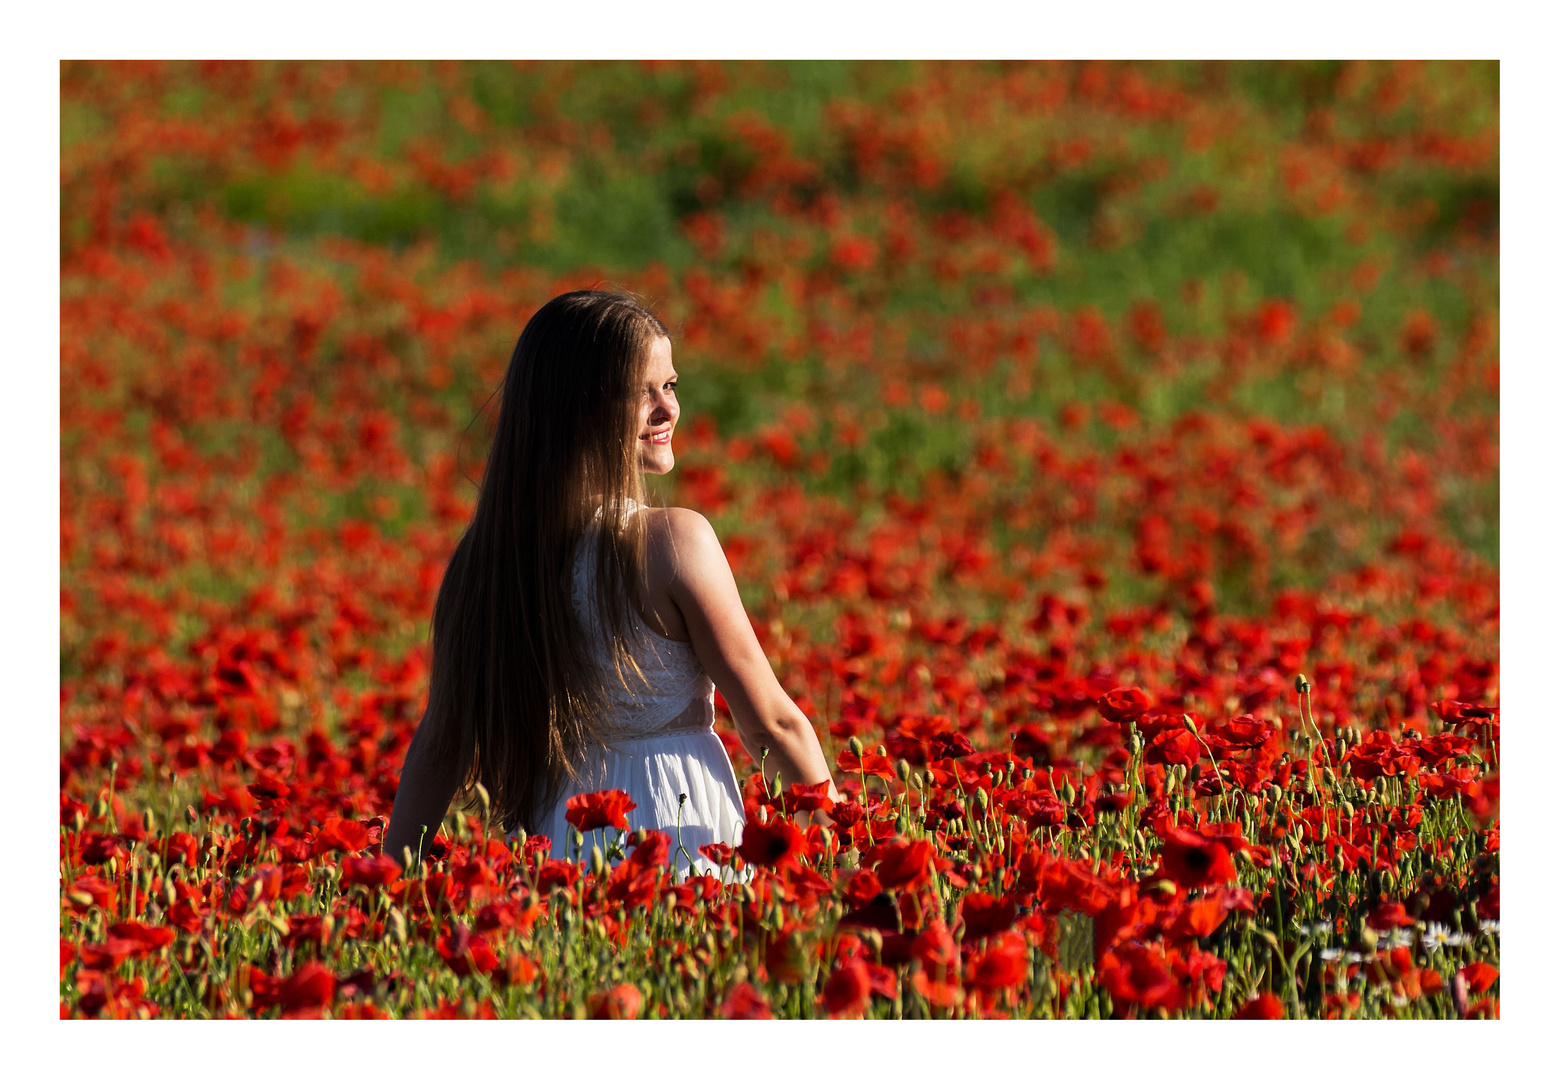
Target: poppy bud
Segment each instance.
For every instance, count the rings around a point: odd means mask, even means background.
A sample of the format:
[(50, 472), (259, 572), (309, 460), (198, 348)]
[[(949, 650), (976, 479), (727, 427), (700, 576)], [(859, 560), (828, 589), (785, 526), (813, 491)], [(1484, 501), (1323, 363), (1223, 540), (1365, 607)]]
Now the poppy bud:
[(859, 738), (855, 736), (851, 736), (848, 742), (848, 746), (851, 752), (860, 758), (864, 751), (864, 747)]
[(400, 946), (405, 946), (408, 937), (406, 919), (398, 907), (392, 907), (388, 917), (389, 927), (392, 936)]
[(989, 794), (985, 788), (976, 788), (976, 800), (982, 811), (988, 809), (990, 797)]
[(1153, 889), (1165, 896), (1173, 897), (1177, 891), (1177, 887), (1174, 881), (1162, 878), (1155, 881), (1152, 886)]
[(902, 759), (898, 762), (896, 770), (902, 782), (908, 784), (910, 776), (910, 766), (907, 760)]
[(199, 815), (192, 805), (187, 805), (185, 812), (186, 820), (192, 825), (198, 822)]
[(1183, 726), (1190, 734), (1197, 735), (1197, 729), (1195, 724), (1189, 715), (1183, 713)]
[(592, 845), (590, 860), (592, 873), (599, 877), (603, 875), (605, 868), (605, 858), (599, 846)]
[(106, 816), (108, 804), (101, 795), (94, 800), (91, 810), (93, 818), (102, 818)]
[(79, 809), (74, 812), (73, 821), (75, 831), (79, 832), (84, 829), (85, 821), (85, 817)]
[(416, 857), (410, 845), (403, 845), (402, 852), (402, 857), (403, 873), (411, 874), (416, 862)]
[(519, 849), (523, 850), (528, 836), (527, 832), (523, 827), (516, 829), (514, 836), (514, 846)]
[(1360, 935), (1361, 942), (1365, 947), (1367, 951), (1374, 951), (1378, 941), (1378, 936), (1375, 930), (1366, 924), (1361, 928)]
[(919, 791), (924, 788), (924, 783), (922, 774), (918, 773), (913, 773), (909, 779), (909, 783), (915, 790)]
[(486, 818), (490, 810), (491, 801), (489, 793), (485, 786), (478, 782), (474, 786), (475, 792), (482, 806), (484, 818)]
[(1077, 791), (1070, 780), (1064, 782), (1062, 790), (1063, 801), (1069, 805), (1073, 805), (1076, 799)]
[(885, 757), (887, 756), (887, 751), (886, 746), (879, 744), (876, 749), (876, 753), (880, 756)]
[(143, 827), (148, 834), (155, 832), (156, 818), (152, 810), (149, 808), (143, 812), (142, 819)]
[(633, 835), (631, 839), (636, 845), (644, 843), (649, 839), (649, 830), (644, 827), (640, 827)]
[(1301, 694), (1305, 694), (1309, 692), (1311, 685), (1304, 674), (1297, 674), (1294, 681), (1296, 692)]
[(825, 851), (828, 852), (832, 850), (834, 842), (834, 835), (831, 829), (827, 826), (821, 826), (819, 836), (821, 844)]

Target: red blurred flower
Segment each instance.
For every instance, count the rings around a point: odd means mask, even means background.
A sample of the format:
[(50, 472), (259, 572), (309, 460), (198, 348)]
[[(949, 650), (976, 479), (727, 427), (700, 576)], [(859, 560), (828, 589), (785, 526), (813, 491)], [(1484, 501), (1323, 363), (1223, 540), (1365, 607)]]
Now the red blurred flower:
[(1367, 918), (1367, 923), (1372, 929), (1383, 932), (1396, 928), (1415, 925), (1415, 920), (1407, 914), (1403, 903), (1396, 901), (1382, 901)]
[(893, 780), (896, 776), (892, 762), (885, 756), (869, 751), (859, 756), (852, 751), (847, 750), (839, 753), (836, 760), (837, 766), (847, 773), (859, 775), (863, 773), (878, 776), (886, 780)]
[(727, 1019), (773, 1019), (773, 1014), (763, 995), (748, 982), (743, 982), (736, 985), (721, 1007), (720, 1017)]
[(467, 925), (453, 921), (447, 924), (448, 929), (436, 941), (436, 950), (449, 968), (459, 977), (467, 977), (475, 970), (487, 975), (498, 966), (498, 958), (484, 936), (473, 932)]
[(1499, 975), (1498, 969), (1486, 963), (1480, 962), (1475, 962), (1461, 968), (1459, 973), (1464, 979), (1469, 990), (1475, 993), (1484, 993), (1491, 989)]
[(583, 833), (610, 826), (622, 831), (628, 831), (627, 812), (637, 808), (628, 793), (617, 789), (575, 795), (566, 801), (566, 821)]
[(965, 925), (965, 939), (972, 941), (1008, 930), (1016, 920), (1016, 903), (1010, 898), (1002, 898), (983, 893), (968, 893), (961, 899), (959, 911)]
[(929, 876), (934, 848), (931, 843), (923, 840), (905, 841), (896, 839), (874, 847), (868, 857), (874, 860), (871, 867), (884, 889), (907, 889), (919, 884)]
[(314, 849), (318, 852), (337, 850), (352, 853), (360, 851), (370, 843), (368, 827), (359, 822), (332, 816), (326, 818), (319, 830)]
[(1269, 992), (1264, 991), (1246, 1002), (1234, 1015), (1233, 1019), (1244, 1020), (1280, 1020), (1285, 1018), (1284, 1006), (1276, 996)]
[(641, 1011), (643, 1000), (642, 992), (633, 984), (625, 982), (617, 985), (610, 990), (591, 996), (589, 1004), (591, 1019), (629, 1020), (636, 1019)]
[(284, 1014), (328, 1007), (334, 999), (338, 984), (334, 973), (322, 964), (309, 960), (299, 967), (279, 988), (278, 997), (284, 1009)]
[(1184, 992), (1175, 977), (1165, 955), (1138, 942), (1128, 942), (1106, 953), (1101, 960), (1098, 968), (1100, 984), (1109, 992), (1117, 1005), (1136, 1005), (1148, 1009), (1163, 1007), (1171, 1011), (1181, 1008), (1184, 1002)]
[(1125, 723), (1135, 720), (1153, 706), (1153, 699), (1145, 690), (1135, 687), (1119, 687), (1108, 692), (1097, 700), (1097, 705), (1102, 715), (1108, 720), (1118, 723)]
[(759, 866), (775, 867), (795, 860), (803, 850), (804, 838), (802, 832), (789, 822), (776, 816), (766, 823), (750, 819), (744, 824), (741, 841), (736, 852), (748, 863)]
[(1205, 837), (1194, 831), (1173, 827), (1166, 830), (1159, 873), (1183, 888), (1199, 888), (1232, 882), (1236, 877), (1236, 868), (1225, 843)]
[(787, 790), (784, 800), (785, 809), (791, 813), (820, 810), (827, 813), (833, 810), (835, 803), (827, 794), (832, 781), (826, 780), (814, 785), (805, 785), (798, 783), (791, 784)]
[(964, 982), (967, 988), (989, 994), (1006, 989), (1016, 989), (1028, 981), (1030, 970), (1028, 946), (1021, 934), (1007, 933), (998, 938), (986, 951), (978, 955), (965, 967)]
[(822, 995), (824, 1004), (831, 1016), (850, 1015), (861, 1015), (870, 1003), (871, 993), (871, 979), (865, 962), (855, 957), (844, 961), (825, 983)]
[(398, 879), (402, 873), (402, 866), (387, 855), (382, 854), (360, 857), (348, 857), (341, 860), (342, 880), (348, 884), (362, 884), (371, 888), (388, 884)]

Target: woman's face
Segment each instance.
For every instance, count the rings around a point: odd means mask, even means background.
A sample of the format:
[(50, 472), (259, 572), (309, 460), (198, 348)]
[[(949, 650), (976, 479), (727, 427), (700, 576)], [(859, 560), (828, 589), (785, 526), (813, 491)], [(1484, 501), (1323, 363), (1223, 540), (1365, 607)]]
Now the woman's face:
[(639, 414), (639, 460), (642, 471), (662, 475), (671, 471), (675, 463), (671, 443), (672, 433), (680, 412), (675, 391), (677, 375), (673, 367), (670, 338), (659, 336), (652, 342)]

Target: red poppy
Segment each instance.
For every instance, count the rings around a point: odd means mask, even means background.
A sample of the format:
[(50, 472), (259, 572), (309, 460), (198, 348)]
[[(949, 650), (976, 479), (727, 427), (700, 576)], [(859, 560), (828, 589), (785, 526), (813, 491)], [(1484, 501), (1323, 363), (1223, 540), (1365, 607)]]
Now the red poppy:
[(874, 861), (872, 867), (883, 889), (909, 889), (919, 884), (929, 876), (934, 849), (931, 843), (923, 840), (905, 841), (896, 839), (876, 846), (869, 857)]
[(130, 941), (135, 947), (135, 955), (144, 955), (152, 953), (172, 943), (176, 937), (175, 929), (165, 926), (151, 926), (131, 920), (114, 924), (108, 928), (108, 937)]
[(712, 862), (720, 866), (725, 866), (729, 865), (733, 857), (734, 852), (730, 845), (722, 843), (699, 845), (699, 852)]
[(628, 793), (617, 789), (585, 793), (573, 796), (566, 801), (566, 821), (584, 834), (610, 825), (621, 831), (628, 831), (627, 812), (637, 808)]
[(1367, 918), (1367, 923), (1372, 929), (1382, 932), (1388, 931), (1395, 928), (1413, 926), (1416, 922), (1406, 911), (1403, 903), (1396, 901), (1382, 901)]
[(827, 794), (832, 781), (826, 780), (814, 785), (791, 784), (787, 790), (784, 800), (785, 809), (791, 813), (819, 810), (829, 813), (833, 810), (835, 803)]
[(843, 896), (856, 906), (868, 903), (882, 891), (882, 886), (876, 874), (871, 869), (859, 869), (849, 874)]
[(1007, 799), (1006, 808), (1009, 813), (1022, 819), (1030, 829), (1059, 826), (1065, 823), (1067, 816), (1067, 805), (1053, 795), (1046, 792), (1021, 792)]
[(111, 937), (102, 942), (82, 942), (79, 947), (79, 959), (82, 967), (94, 970), (114, 970), (125, 960), (139, 951), (137, 943), (129, 939)]
[(1137, 942), (1128, 942), (1104, 954), (1098, 968), (1100, 983), (1111, 995), (1117, 1005), (1137, 1005), (1146, 1009), (1163, 1007), (1173, 1012), (1184, 1005), (1184, 993), (1163, 953)]
[(655, 830), (647, 830), (643, 839), (634, 841), (627, 861), (642, 867), (658, 867), (667, 865), (673, 841), (669, 834)]
[(965, 967), (964, 982), (967, 988), (987, 993), (1020, 987), (1028, 981), (1030, 970), (1028, 945), (1021, 934), (1007, 933), (998, 938), (986, 951), (978, 955)]
[(589, 1001), (591, 1019), (629, 1020), (637, 1019), (643, 1004), (642, 992), (633, 983), (621, 983), (609, 990), (592, 996)]
[(348, 884), (362, 884), (371, 888), (388, 884), (398, 879), (402, 873), (402, 866), (387, 855), (381, 854), (359, 857), (348, 857), (341, 860), (342, 880)]
[(1144, 759), (1148, 764), (1165, 765), (1195, 765), (1204, 751), (1197, 737), (1182, 727), (1161, 731), (1153, 736), (1145, 749)]
[(852, 1015), (861, 1015), (870, 1003), (872, 988), (872, 981), (865, 962), (857, 958), (845, 960), (825, 983), (823, 990), (823, 1002), (831, 1016)]
[(1484, 993), (1491, 989), (1499, 975), (1498, 969), (1486, 963), (1480, 962), (1475, 962), (1460, 968), (1459, 973), (1465, 981), (1469, 990), (1476, 993)]
[(972, 941), (1008, 930), (1016, 919), (1016, 903), (1010, 898), (1002, 898), (983, 893), (967, 893), (961, 900), (959, 910), (965, 926), (965, 939)]
[(1172, 827), (1166, 830), (1159, 873), (1183, 888), (1199, 888), (1232, 882), (1236, 879), (1236, 869), (1226, 844), (1190, 830)]
[(932, 759), (959, 758), (975, 753), (971, 742), (964, 734), (957, 732), (936, 735), (931, 739), (928, 748), (928, 757)]
[(329, 1006), (335, 997), (338, 983), (334, 973), (322, 964), (309, 960), (299, 967), (279, 988), (278, 997), (286, 1013), (312, 1009), (322, 1009)]
[(122, 844), (120, 834), (89, 834), (83, 838), (80, 853), (81, 860), (88, 865), (102, 865), (116, 858), (122, 863), (129, 853)]
[(743, 982), (736, 985), (721, 1007), (721, 1017), (727, 1019), (773, 1019), (773, 1014), (763, 995), (748, 982)]
[(836, 761), (838, 767), (849, 774), (859, 775), (863, 774), (877, 776), (887, 780), (893, 780), (896, 776), (893, 764), (887, 757), (870, 751), (862, 753), (861, 757), (848, 749), (838, 754)]
[(743, 827), (742, 838), (736, 852), (748, 863), (759, 866), (774, 867), (790, 862), (798, 857), (804, 846), (804, 838), (802, 832), (784, 818), (774, 817), (766, 823), (750, 819)]
[(1153, 698), (1145, 691), (1138, 687), (1117, 687), (1098, 699), (1097, 704), (1101, 714), (1108, 720), (1118, 723), (1126, 723), (1137, 719), (1153, 706)]
[(447, 924), (448, 930), (437, 939), (436, 950), (449, 968), (458, 976), (463, 978), (469, 976), (474, 970), (486, 975), (498, 967), (499, 959), (484, 936), (473, 932), (468, 925), (452, 921)]
[(933, 921), (917, 935), (911, 947), (912, 956), (935, 978), (940, 979), (959, 970), (960, 964), (960, 952), (958, 944), (942, 921)]
[(78, 911), (86, 911), (93, 906), (106, 907), (114, 895), (115, 889), (112, 884), (94, 875), (89, 874), (78, 877), (70, 883), (66, 895), (73, 908)]
[(370, 843), (368, 827), (360, 822), (332, 816), (326, 818), (320, 828), (315, 843), (315, 849), (319, 852), (338, 850), (351, 853), (359, 852)]
[(1280, 999), (1270, 992), (1264, 991), (1246, 1002), (1234, 1015), (1233, 1019), (1244, 1020), (1280, 1020), (1285, 1018), (1285, 1009)]

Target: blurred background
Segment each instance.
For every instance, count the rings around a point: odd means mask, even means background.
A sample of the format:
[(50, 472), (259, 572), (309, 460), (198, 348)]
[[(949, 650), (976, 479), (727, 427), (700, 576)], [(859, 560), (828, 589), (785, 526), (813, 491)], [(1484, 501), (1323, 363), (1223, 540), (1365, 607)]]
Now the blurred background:
[[(992, 720), (994, 680), (975, 653), (992, 640), (1070, 642), (1060, 662), (1086, 686), (1160, 680), (1209, 711), (1264, 703), (1253, 682), (1209, 691), (1183, 651), (1218, 613), (1262, 645), (1263, 665), (1339, 663), (1323, 716), (1422, 723), (1427, 700), (1497, 693), (1499, 67), (1494, 63), (69, 63), (61, 71), (61, 655), (66, 779), (146, 740), (170, 763), (222, 750), (239, 699), (262, 731), (317, 731), (352, 744), (392, 793), (397, 746), (421, 709), (428, 619), (444, 563), (473, 504), (494, 392), (524, 321), (556, 292), (594, 285), (634, 290), (672, 327), (683, 408), (676, 470), (658, 494), (711, 517), (766, 645), (797, 697), (839, 737), (902, 707)], [(1352, 661), (1331, 654), (1317, 618), (1370, 641)], [(917, 666), (917, 655), (946, 645), (968, 664)]]

